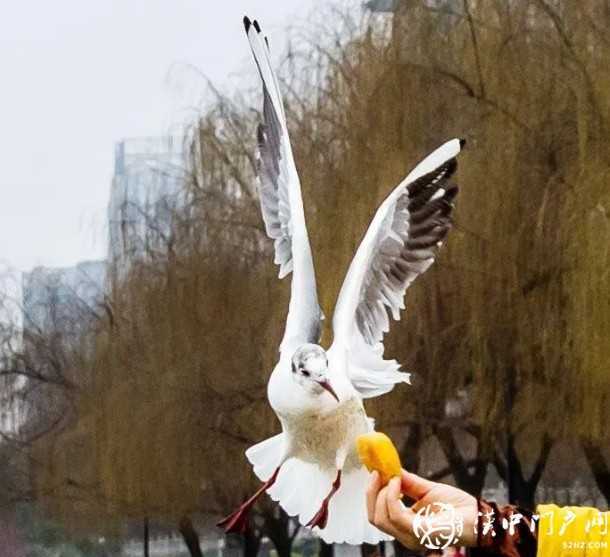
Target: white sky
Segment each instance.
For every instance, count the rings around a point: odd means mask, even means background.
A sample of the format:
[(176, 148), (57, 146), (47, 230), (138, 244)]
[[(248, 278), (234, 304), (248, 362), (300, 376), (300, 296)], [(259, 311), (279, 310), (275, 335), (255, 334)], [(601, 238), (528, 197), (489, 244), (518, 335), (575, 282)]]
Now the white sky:
[(67, 266), (82, 260), (104, 257), (106, 246), (105, 214), (113, 168), (114, 143), (124, 137), (165, 134), (187, 119), (205, 86), (202, 79), (187, 67), (193, 65), (225, 89), (238, 85), (236, 74), (255, 72), (241, 23), (244, 13), (259, 19), (277, 55), (287, 40), (285, 29), (295, 18), (302, 20), (319, 0), (29, 0), (5, 3), (0, 24), (0, 263), (24, 271), (36, 265)]

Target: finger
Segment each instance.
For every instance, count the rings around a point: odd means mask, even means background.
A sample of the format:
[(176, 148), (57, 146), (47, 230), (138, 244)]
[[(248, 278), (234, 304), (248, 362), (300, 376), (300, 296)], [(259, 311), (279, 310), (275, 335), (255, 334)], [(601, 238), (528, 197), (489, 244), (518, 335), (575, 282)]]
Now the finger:
[(398, 478), (393, 478), (388, 485), (386, 499), (387, 514), (394, 527), (404, 527), (405, 525), (404, 516), (407, 510), (401, 500), (401, 480)]
[(369, 522), (373, 523), (375, 512), (375, 506), (378, 496), (380, 488), (380, 480), (378, 472), (374, 471), (371, 476), (368, 487), (366, 493), (367, 513)]
[(377, 497), (375, 505), (374, 514), (373, 524), (382, 529), (386, 530), (390, 526), (390, 522), (388, 518), (387, 511), (387, 505), (386, 501), (387, 495), (387, 486), (382, 488)]
[(401, 482), (402, 492), (413, 499), (418, 500), (425, 496), (432, 488), (436, 486), (435, 482), (430, 481), (415, 474), (403, 470), (402, 473)]
[(388, 517), (390, 525), (387, 531), (391, 533), (405, 545), (412, 549), (417, 549), (421, 546), (420, 541), (413, 531), (415, 514), (412, 509), (405, 507), (401, 498), (401, 480), (395, 477), (388, 486), (386, 497), (386, 504)]

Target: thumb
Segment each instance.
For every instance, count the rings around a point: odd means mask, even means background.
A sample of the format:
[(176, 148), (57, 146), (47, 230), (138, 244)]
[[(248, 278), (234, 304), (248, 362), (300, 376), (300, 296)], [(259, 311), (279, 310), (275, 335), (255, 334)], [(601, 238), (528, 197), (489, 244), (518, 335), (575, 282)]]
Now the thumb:
[(409, 472), (402, 470), (401, 487), (402, 493), (415, 500), (418, 500), (424, 497), (432, 488), (436, 486), (436, 483)]

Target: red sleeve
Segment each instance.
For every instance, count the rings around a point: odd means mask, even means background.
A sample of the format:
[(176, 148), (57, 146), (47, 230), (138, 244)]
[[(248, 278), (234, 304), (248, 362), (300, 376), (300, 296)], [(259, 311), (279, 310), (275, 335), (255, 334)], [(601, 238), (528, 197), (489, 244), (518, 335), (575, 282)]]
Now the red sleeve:
[(478, 508), (477, 535), (477, 547), (471, 549), (471, 557), (487, 557), (491, 556), (506, 557), (535, 557), (537, 550), (537, 522), (532, 519), (533, 512), (521, 507), (513, 505), (498, 506), (495, 502), (490, 502), (477, 498)]

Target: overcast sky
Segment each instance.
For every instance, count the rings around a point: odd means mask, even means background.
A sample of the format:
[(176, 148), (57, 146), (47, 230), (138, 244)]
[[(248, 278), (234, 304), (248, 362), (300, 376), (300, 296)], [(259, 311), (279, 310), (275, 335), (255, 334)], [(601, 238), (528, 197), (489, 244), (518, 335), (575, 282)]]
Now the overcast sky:
[(320, 0), (46, 0), (23, 0), (6, 4), (0, 22), (0, 262), (23, 271), (37, 265), (63, 266), (105, 256), (105, 215), (113, 166), (114, 143), (124, 137), (165, 134), (187, 119), (205, 86), (200, 76), (187, 68), (192, 65), (226, 88), (239, 83), (235, 75), (254, 71), (241, 21), (244, 13), (258, 18), (278, 51), (286, 42), (285, 29), (295, 18), (303, 19)]

